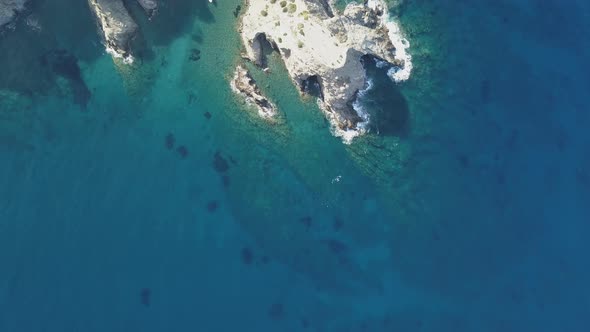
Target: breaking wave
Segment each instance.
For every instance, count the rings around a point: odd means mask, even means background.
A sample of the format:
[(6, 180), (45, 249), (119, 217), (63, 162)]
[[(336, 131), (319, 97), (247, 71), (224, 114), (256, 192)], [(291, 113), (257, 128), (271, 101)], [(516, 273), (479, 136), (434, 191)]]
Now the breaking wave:
[(409, 42), (403, 35), (397, 23), (391, 20), (386, 4), (381, 0), (368, 0), (367, 6), (372, 9), (380, 9), (384, 12), (381, 18), (382, 23), (387, 29), (389, 38), (396, 50), (394, 58), (404, 65), (400, 66), (394, 66), (388, 70), (388, 76), (397, 83), (409, 79), (413, 67), (411, 55), (406, 51), (410, 46)]
[[(363, 97), (366, 96), (367, 92), (373, 89), (374, 84), (372, 80), (368, 79), (366, 83), (366, 87), (363, 89), (358, 91), (356, 98), (352, 104), (352, 106), (355, 111), (362, 120), (356, 124), (355, 129), (340, 129), (337, 125), (333, 125), (332, 128), (333, 135), (337, 137), (341, 137), (343, 143), (347, 144), (351, 144), (354, 138), (358, 136), (362, 135), (368, 132), (370, 120), (370, 116), (365, 108), (362, 103)], [(324, 106), (320, 104), (320, 107)], [(333, 124), (336, 123), (331, 121)]]

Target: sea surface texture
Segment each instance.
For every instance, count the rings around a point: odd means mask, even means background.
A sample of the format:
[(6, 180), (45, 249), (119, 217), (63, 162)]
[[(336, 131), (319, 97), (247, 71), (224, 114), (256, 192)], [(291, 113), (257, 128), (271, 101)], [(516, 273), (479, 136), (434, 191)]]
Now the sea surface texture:
[(360, 101), (373, 119), (370, 132), (347, 145), (330, 133), (329, 125), (312, 97), (300, 97), (277, 53), (269, 55), (270, 74), (249, 66), (262, 89), (281, 110), (277, 123), (268, 124), (231, 92), (229, 83), (242, 48), (237, 30), (238, 18), (245, 4), (238, 0), (162, 0), (158, 14), (149, 21), (134, 0), (126, 2), (142, 33), (135, 63), (125, 64), (106, 53), (86, 0), (37, 0), (0, 39), (0, 332), (264, 331), (507, 332), (590, 332), (590, 65), (590, 1), (556, 0), (391, 1), (391, 11), (410, 43), (414, 69), (409, 80), (395, 85), (371, 60), (365, 64), (374, 87)]

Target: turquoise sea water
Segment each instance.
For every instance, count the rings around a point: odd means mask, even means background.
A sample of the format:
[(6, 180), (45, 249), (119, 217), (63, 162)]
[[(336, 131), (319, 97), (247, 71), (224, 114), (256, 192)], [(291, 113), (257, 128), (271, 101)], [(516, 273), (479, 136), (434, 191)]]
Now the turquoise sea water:
[[(42, 30), (32, 30), (21, 20), (15, 30), (0, 36), (0, 331), (583, 331), (590, 330), (590, 245), (590, 143), (587, 99), (589, 90), (590, 6), (584, 1), (474, 1), (470, 3), (407, 0), (394, 9), (410, 42), (415, 67), (411, 80), (396, 86), (368, 62), (367, 69), (376, 86), (362, 101), (376, 119), (372, 133), (347, 146), (331, 135), (327, 124), (312, 98), (300, 98), (276, 55), (270, 56), (271, 74), (253, 71), (261, 87), (282, 110), (278, 122), (266, 124), (232, 95), (228, 84), (241, 50), (233, 12), (240, 1), (163, 0), (159, 16), (148, 22), (136, 6), (129, 6), (143, 33), (139, 41), (141, 60), (128, 67), (105, 54), (85, 1), (36, 1), (31, 9)], [(48, 66), (59, 53), (78, 62), (80, 75), (70, 66)], [(198, 48), (201, 60), (188, 60)]]

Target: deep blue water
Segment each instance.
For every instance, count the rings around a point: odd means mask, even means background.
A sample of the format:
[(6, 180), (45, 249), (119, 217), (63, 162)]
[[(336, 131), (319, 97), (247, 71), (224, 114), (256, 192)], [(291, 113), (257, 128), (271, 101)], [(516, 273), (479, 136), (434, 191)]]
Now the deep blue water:
[[(313, 100), (301, 99), (275, 55), (270, 59), (272, 74), (254, 73), (262, 88), (281, 107), (281, 120), (272, 126), (260, 121), (233, 97), (227, 83), (241, 51), (232, 12), (241, 1), (164, 1), (159, 16), (148, 22), (134, 6), (130, 7), (142, 29), (143, 61), (132, 66), (121, 65), (105, 54), (85, 1), (36, 1), (32, 10), (42, 29), (34, 32), (21, 20), (14, 31), (0, 35), (0, 332), (57, 331), (536, 331), (590, 331), (590, 122), (587, 99), (590, 88), (590, 4), (584, 1), (473, 1), (469, 3), (407, 0), (394, 10), (410, 41), (415, 70), (410, 81), (395, 86), (372, 64), (366, 67), (376, 86), (363, 101), (377, 120), (371, 134), (346, 146), (333, 136)], [(59, 49), (80, 67), (79, 78), (70, 66), (51, 68), (44, 59), (55, 57)], [(188, 60), (194, 49), (200, 49), (200, 61)]]

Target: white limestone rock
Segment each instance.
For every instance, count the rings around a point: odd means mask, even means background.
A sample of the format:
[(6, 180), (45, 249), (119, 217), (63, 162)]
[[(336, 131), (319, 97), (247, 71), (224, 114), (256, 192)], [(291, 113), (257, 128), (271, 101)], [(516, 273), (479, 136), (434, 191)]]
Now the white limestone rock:
[(240, 31), (246, 50), (246, 56), (257, 65), (264, 67), (262, 46), (266, 39), (281, 55), (292, 79), (301, 87), (305, 86), (307, 80), (312, 77), (320, 84), (321, 92), (320, 106), (332, 124), (334, 134), (342, 136), (347, 143), (355, 136), (364, 133), (369, 116), (353, 106), (358, 94), (367, 88), (367, 80), (365, 71), (360, 61), (362, 56), (371, 55), (391, 65), (390, 77), (396, 81), (407, 79), (412, 68), (411, 59), (405, 49), (410, 45), (402, 36), (397, 24), (390, 21), (385, 3), (380, 0), (371, 0), (365, 5), (349, 4), (343, 13), (336, 13), (326, 0), (249, 0), (246, 11), (242, 17)]

